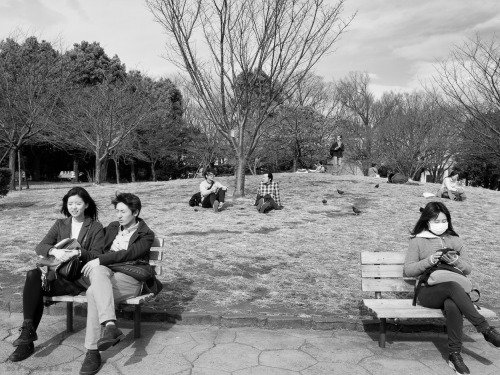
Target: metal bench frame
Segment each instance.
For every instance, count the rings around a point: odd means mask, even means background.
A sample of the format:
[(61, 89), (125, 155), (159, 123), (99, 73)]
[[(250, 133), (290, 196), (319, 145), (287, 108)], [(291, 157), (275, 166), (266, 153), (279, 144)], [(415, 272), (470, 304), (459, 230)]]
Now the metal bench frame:
[[(366, 252), (361, 252), (361, 272), (362, 292), (375, 292), (375, 299), (363, 299), (364, 304), (380, 321), (379, 347), (385, 348), (387, 323), (387, 319), (412, 319), (435, 318), (444, 318), (443, 310), (428, 308), (419, 305), (415, 306), (412, 305), (412, 299), (382, 299), (382, 292), (408, 292), (413, 293), (415, 284), (415, 278), (403, 277), (403, 270), (405, 253), (397, 252)], [(496, 312), (482, 307), (478, 312), (486, 318), (491, 318), (496, 317)]]
[[(44, 297), (44, 302), (62, 302), (66, 303), (66, 328), (67, 332), (73, 332), (73, 316), (74, 312), (73, 305), (75, 303), (87, 303), (87, 297), (83, 294), (75, 296), (68, 295), (58, 296), (48, 296)], [(123, 305), (134, 305), (134, 338), (140, 338), (141, 334), (141, 306), (148, 301), (152, 299), (155, 296), (151, 293), (146, 295), (142, 295), (125, 300), (118, 303), (118, 306)], [(162, 248), (164, 244), (164, 239), (155, 237), (150, 254), (150, 262), (155, 268), (157, 275), (161, 275), (162, 270), (160, 266), (156, 266), (154, 262), (162, 260), (164, 251)]]

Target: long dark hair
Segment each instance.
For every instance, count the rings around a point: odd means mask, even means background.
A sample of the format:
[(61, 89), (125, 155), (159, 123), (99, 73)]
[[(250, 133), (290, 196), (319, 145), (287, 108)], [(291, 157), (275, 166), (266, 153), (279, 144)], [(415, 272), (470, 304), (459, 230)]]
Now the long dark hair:
[(429, 229), (428, 225), (429, 221), (436, 219), (440, 213), (444, 213), (447, 219), (448, 223), (448, 229), (443, 233), (458, 237), (458, 234), (454, 230), (452, 225), (451, 216), (450, 212), (444, 204), (440, 202), (429, 202), (425, 207), (411, 234), (415, 236), (416, 235), (424, 231)]
[(82, 187), (74, 187), (69, 190), (67, 194), (63, 197), (62, 202), (63, 202), (62, 207), (60, 212), (67, 217), (71, 216), (67, 207), (68, 200), (71, 196), (78, 195), (88, 206), (84, 211), (85, 217), (88, 217), (95, 221), (98, 221), (98, 208), (94, 200), (90, 196), (88, 192)]

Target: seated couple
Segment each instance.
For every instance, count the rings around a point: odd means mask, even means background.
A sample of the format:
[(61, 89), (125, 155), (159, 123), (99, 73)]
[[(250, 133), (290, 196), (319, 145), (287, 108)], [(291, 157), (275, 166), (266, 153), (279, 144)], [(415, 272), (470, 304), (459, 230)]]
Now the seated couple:
[[(79, 256), (83, 265), (81, 277), (75, 281), (69, 281), (59, 276), (47, 285), (42, 284), (42, 271), (37, 268), (27, 272), (23, 293), (23, 312), (24, 318), (19, 336), (12, 344), (17, 348), (8, 358), (12, 361), (22, 361), (34, 353), (34, 341), (38, 340), (37, 331), (44, 309), (43, 296), (74, 295), (86, 291), (88, 305), (85, 342), (87, 352), (80, 371), (82, 375), (95, 374), (99, 371), (101, 364), (100, 351), (106, 350), (119, 342), (123, 335), (116, 325), (115, 303), (140, 295), (143, 283), (121, 272), (113, 272), (106, 266), (116, 263), (139, 259), (147, 261), (154, 238), (154, 234), (139, 216), (141, 209), (141, 201), (136, 195), (128, 193), (117, 194), (112, 203), (116, 212), (117, 221), (110, 223), (105, 229), (98, 220), (98, 207), (86, 190), (80, 187), (74, 187), (63, 197), (61, 212), (67, 219), (57, 219), (44, 238), (35, 249), (37, 255), (44, 257), (52, 256), (63, 261), (75, 256)], [(76, 239), (82, 247), (78, 250), (64, 250), (53, 247), (66, 237)]]

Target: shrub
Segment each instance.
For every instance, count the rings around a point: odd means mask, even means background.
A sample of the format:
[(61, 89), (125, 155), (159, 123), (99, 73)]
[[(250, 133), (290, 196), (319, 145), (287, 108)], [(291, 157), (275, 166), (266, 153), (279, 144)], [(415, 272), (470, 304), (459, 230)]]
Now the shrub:
[(9, 187), (12, 174), (11, 170), (7, 168), (0, 168), (0, 198), (6, 196), (9, 190)]

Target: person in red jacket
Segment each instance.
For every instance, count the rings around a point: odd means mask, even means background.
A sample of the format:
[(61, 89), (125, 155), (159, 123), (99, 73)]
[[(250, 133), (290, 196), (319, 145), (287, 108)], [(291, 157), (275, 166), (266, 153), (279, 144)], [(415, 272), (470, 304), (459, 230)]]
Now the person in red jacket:
[(82, 272), (90, 284), (86, 293), (88, 306), (85, 345), (87, 352), (80, 371), (81, 375), (93, 374), (98, 373), (101, 363), (100, 351), (106, 350), (120, 341), (123, 335), (120, 329), (116, 326), (115, 303), (139, 295), (143, 283), (124, 273), (111, 271), (107, 266), (116, 263), (137, 260), (149, 261), (149, 255), (154, 239), (154, 234), (139, 216), (141, 209), (141, 201), (136, 195), (128, 193), (120, 193), (112, 200), (118, 220), (109, 224), (105, 229), (104, 246), (104, 253), (97, 256), (83, 267)]
[[(98, 221), (98, 209), (95, 202), (83, 187), (74, 187), (63, 197), (61, 212), (67, 218), (63, 219), (57, 219), (41, 242), (36, 247), (35, 251), (38, 256), (48, 258), (49, 256), (61, 260), (66, 260), (78, 254), (83, 264), (104, 252), (104, 235), (103, 226)], [(24, 360), (34, 353), (34, 343), (38, 338), (36, 332), (44, 311), (43, 296), (77, 295), (86, 289), (86, 285), (82, 278), (75, 281), (69, 281), (59, 276), (44, 286), (42, 282), (42, 271), (37, 268), (27, 272), (23, 293), (23, 312), (24, 320), (20, 329), (20, 336), (12, 343), (17, 349), (9, 356), (9, 360), (14, 362)], [(67, 238), (77, 239), (81, 249), (69, 251), (53, 247), (58, 243)]]

